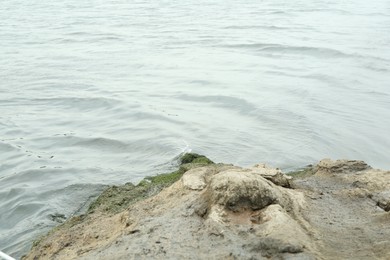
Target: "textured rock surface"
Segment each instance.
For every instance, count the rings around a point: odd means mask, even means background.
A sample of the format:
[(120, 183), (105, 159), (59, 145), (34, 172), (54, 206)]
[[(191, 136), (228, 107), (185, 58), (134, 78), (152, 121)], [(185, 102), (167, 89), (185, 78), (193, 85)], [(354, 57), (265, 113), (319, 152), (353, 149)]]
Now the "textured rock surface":
[(292, 178), (289, 176), (285, 174), (283, 174), (281, 170), (276, 168), (271, 168), (269, 167), (265, 164), (256, 164), (255, 166), (251, 168), (251, 171), (255, 172), (261, 175), (265, 178), (271, 181), (277, 185), (284, 187), (290, 187)]
[(318, 163), (317, 167), (317, 171), (321, 172), (336, 173), (341, 173), (356, 172), (364, 170), (371, 168), (371, 167), (366, 164), (365, 162), (356, 160), (338, 160), (334, 161), (330, 159), (323, 159)]
[(194, 190), (203, 190), (206, 186), (206, 179), (205, 181), (206, 174), (208, 170), (207, 167), (200, 167), (198, 168), (192, 169), (188, 171), (183, 175), (182, 179), (183, 185), (187, 188)]
[(390, 259), (390, 237), (388, 204), (390, 179), (389, 172), (374, 170), (362, 162), (356, 161), (336, 161), (326, 160), (313, 167), (310, 174), (301, 179), (292, 180), (278, 170), (261, 165), (246, 169), (229, 165), (211, 165), (188, 169), (181, 179), (152, 197), (136, 202), (120, 213), (108, 213), (97, 208), (88, 215), (70, 220), (43, 238), (32, 250), (25, 259), (192, 259)]
[(387, 194), (390, 190), (390, 172), (373, 169), (363, 162), (359, 161), (340, 160), (334, 161), (326, 159), (313, 168), (313, 175), (293, 182), (296, 188), (305, 192), (307, 199), (307, 207), (301, 212), (315, 231), (314, 238), (318, 241), (317, 248), (326, 259), (390, 259), (390, 231), (388, 227), (390, 223), (390, 214), (385, 211), (388, 200)]

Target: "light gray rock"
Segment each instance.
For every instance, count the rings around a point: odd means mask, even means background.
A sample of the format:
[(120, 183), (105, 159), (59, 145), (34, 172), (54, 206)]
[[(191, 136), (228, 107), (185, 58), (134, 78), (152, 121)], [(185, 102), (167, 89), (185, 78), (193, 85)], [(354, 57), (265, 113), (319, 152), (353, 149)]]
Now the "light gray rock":
[(201, 167), (199, 168), (195, 168), (188, 171), (184, 174), (181, 180), (182, 180), (184, 187), (185, 187), (192, 190), (202, 190), (206, 187), (205, 176), (208, 172), (208, 168), (206, 167)]
[(336, 161), (329, 159), (324, 159), (320, 161), (316, 167), (318, 172), (337, 173), (341, 173), (356, 172), (366, 170), (371, 168), (370, 166), (363, 161), (355, 160), (336, 160)]
[(242, 208), (256, 210), (261, 209), (271, 204), (278, 204), (285, 205), (289, 203), (288, 199), (278, 187), (255, 172), (242, 170), (241, 171), (233, 170), (228, 170), (219, 173), (213, 176), (208, 187), (208, 192), (210, 196), (211, 203), (221, 205), (226, 208), (233, 211), (238, 211)]
[(271, 181), (275, 184), (284, 187), (291, 187), (291, 183), (292, 177), (285, 174), (279, 169), (277, 168), (273, 168), (269, 167), (265, 164), (256, 164), (254, 167), (250, 168), (252, 172), (259, 174), (266, 179)]

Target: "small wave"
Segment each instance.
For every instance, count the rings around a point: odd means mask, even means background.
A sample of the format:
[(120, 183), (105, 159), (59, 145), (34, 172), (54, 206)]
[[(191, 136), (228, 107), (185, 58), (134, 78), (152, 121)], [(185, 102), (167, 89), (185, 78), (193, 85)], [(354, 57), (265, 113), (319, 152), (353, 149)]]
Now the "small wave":
[(360, 59), (363, 61), (370, 59), (383, 62), (389, 62), (390, 60), (386, 58), (371, 55), (354, 53), (348, 53), (338, 50), (330, 48), (319, 47), (303, 46), (297, 46), (285, 45), (269, 43), (249, 43), (247, 44), (239, 44), (221, 45), (222, 47), (236, 49), (241, 50), (239, 49), (246, 50), (255, 51), (260, 53), (276, 55), (288, 54), (299, 55), (304, 55), (318, 57), (327, 59), (328, 58), (347, 58)]
[(378, 65), (372, 64), (369, 64), (365, 65), (365, 67), (366, 68), (373, 71), (378, 72), (385, 73), (389, 73), (389, 68), (388, 70), (387, 66), (379, 67)]
[(45, 207), (45, 204), (40, 202), (27, 202), (23, 203), (19, 203), (15, 204), (10, 208), (5, 205), (6, 207), (10, 209), (10, 211), (4, 213), (4, 217), (5, 221), (4, 226), (7, 226), (8, 229), (11, 229), (20, 224), (26, 217), (26, 211), (30, 216), (33, 215), (37, 215), (37, 214), (41, 209)]
[(14, 98), (11, 100), (0, 100), (0, 105), (31, 105), (32, 102), (35, 105), (45, 105), (64, 106), (68, 106), (72, 107), (76, 106), (80, 104), (86, 104), (89, 106), (94, 104), (98, 105), (95, 107), (104, 106), (109, 106), (113, 104), (120, 104), (121, 102), (120, 100), (112, 98), (100, 97), (56, 97), (52, 98), (48, 97), (49, 98), (31, 98), (33, 99), (25, 98)]
[(57, 44), (63, 44), (82, 43), (86, 42), (91, 43), (95, 43), (113, 41), (121, 41), (125, 39), (122, 36), (113, 34), (91, 34), (83, 32), (75, 32), (77, 33), (72, 33), (59, 37), (52, 39), (49, 42)]
[(183, 146), (178, 154), (171, 159), (166, 162), (159, 164), (154, 166), (154, 168), (159, 169), (163, 169), (174, 170), (180, 163), (180, 161), (179, 161), (182, 156), (188, 153), (191, 153), (192, 151), (189, 144), (186, 141), (182, 140)]
[(320, 47), (298, 46), (276, 44), (254, 43), (252, 44), (239, 44), (225, 45), (224, 47), (230, 48), (239, 49), (253, 50), (261, 52), (276, 53), (283, 54), (281, 53), (298, 54), (302, 54), (314, 56), (318, 56), (324, 58), (334, 58), (347, 57), (354, 56), (335, 49), (326, 48)]
[(66, 182), (67, 178), (64, 173), (67, 173), (66, 170), (60, 169), (30, 169), (28, 170), (24, 170), (8, 176), (2, 179), (2, 188), (6, 188), (8, 184), (12, 184), (15, 188), (19, 186), (26, 187), (35, 187), (37, 188), (42, 185), (41, 181), (44, 180), (48, 181), (51, 180), (54, 182)]
[(86, 98), (78, 97), (61, 97), (57, 98), (46, 98), (27, 100), (23, 101), (27, 104), (31, 104), (31, 101), (37, 105), (43, 105), (49, 107), (53, 106), (57, 107), (60, 106), (73, 109), (86, 110), (91, 110), (101, 108), (111, 108), (121, 103), (121, 101), (113, 98), (97, 97), (84, 97)]
[(264, 25), (266, 26), (248, 25), (230, 25), (232, 26), (226, 26), (221, 28), (224, 29), (235, 29), (239, 30), (244, 29), (258, 29), (275, 30), (289, 30), (294, 28), (288, 27), (276, 26), (272, 25), (268, 26)]
[(244, 112), (253, 111), (257, 109), (257, 107), (253, 104), (249, 102), (244, 99), (231, 96), (224, 96), (220, 95), (216, 96), (196, 96), (184, 95), (185, 94), (176, 96), (177, 99), (196, 102), (209, 103), (215, 104), (216, 106), (231, 109), (240, 112)]
[(77, 31), (75, 32), (71, 32), (64, 34), (67, 36), (90, 36), (91, 34), (87, 32), (81, 31)]
[(72, 142), (72, 146), (81, 146), (86, 148), (103, 150), (107, 150), (115, 152), (124, 152), (124, 153), (128, 151), (130, 147), (130, 144), (127, 144), (118, 140), (117, 140), (106, 138), (98, 137), (100, 138), (87, 138), (77, 137), (73, 136), (72, 138), (71, 136)]
[(13, 152), (22, 150), (22, 147), (20, 146), (14, 145), (0, 141), (0, 152), (5, 153)]
[(282, 15), (286, 15), (291, 16), (292, 14), (291, 12), (287, 12), (278, 10), (271, 10), (273, 11), (268, 11), (267, 14), (273, 14)]
[(349, 15), (354, 15), (354, 14), (346, 10), (339, 9), (333, 8), (334, 9), (326, 8), (309, 8), (305, 9), (291, 9), (291, 12), (300, 13), (313, 13), (317, 12), (322, 13), (330, 13), (334, 15), (334, 14)]

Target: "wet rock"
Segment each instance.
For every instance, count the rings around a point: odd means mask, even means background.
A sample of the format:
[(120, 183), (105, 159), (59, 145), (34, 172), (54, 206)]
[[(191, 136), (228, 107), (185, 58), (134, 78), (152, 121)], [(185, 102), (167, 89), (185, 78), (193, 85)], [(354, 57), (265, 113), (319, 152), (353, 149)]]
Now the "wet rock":
[(279, 205), (271, 205), (261, 211), (261, 217), (260, 226), (256, 228), (256, 234), (260, 237), (265, 239), (259, 241), (261, 241), (262, 246), (274, 252), (281, 253), (298, 253), (303, 252), (303, 248), (310, 248), (311, 243), (311, 238), (304, 230), (300, 224)]
[(285, 174), (279, 169), (277, 168), (273, 168), (269, 167), (265, 164), (256, 164), (255, 166), (251, 168), (252, 171), (259, 174), (266, 179), (269, 180), (275, 184), (284, 187), (291, 187), (291, 183), (292, 177)]
[(388, 190), (376, 194), (371, 198), (378, 203), (376, 204), (381, 208), (386, 211), (390, 211), (390, 191)]
[[(292, 180), (278, 169), (269, 168), (264, 163), (248, 169), (222, 164), (213, 164), (200, 155), (188, 155), (180, 169), (172, 173), (149, 177), (136, 186), (128, 184), (108, 189), (93, 205), (93, 209), (80, 219), (72, 218), (36, 243), (26, 259), (127, 259), (131, 258), (172, 259), (353, 259), (390, 259), (389, 246), (390, 230), (382, 228), (389, 222), (389, 213), (376, 208), (373, 199), (384, 210), (389, 211), (390, 189), (390, 172), (371, 169), (368, 165), (360, 161), (341, 160), (337, 161), (323, 160), (316, 166), (310, 168), (310, 173)], [(291, 189), (290, 183), (296, 189)], [(112, 207), (116, 210), (106, 210)]]
[(271, 204), (280, 204), (284, 205), (289, 203), (287, 198), (274, 184), (255, 172), (251, 171), (246, 171), (228, 170), (218, 173), (212, 177), (207, 191), (210, 196), (211, 204), (216, 204), (221, 205), (226, 208), (233, 211), (238, 211), (241, 209), (249, 209), (256, 210), (261, 209)]
[(207, 174), (208, 168), (206, 167), (201, 167), (199, 168), (195, 168), (188, 171), (183, 175), (182, 180), (184, 186), (189, 189), (194, 190), (201, 190), (205, 188), (206, 187), (205, 176)]
[(194, 153), (186, 153), (188, 154), (184, 154), (180, 159), (180, 162), (182, 165), (191, 163), (194, 164), (202, 164), (206, 165), (209, 164), (213, 164), (213, 163), (210, 159), (203, 155), (201, 155)]
[(329, 159), (323, 159), (318, 163), (317, 168), (317, 172), (336, 173), (341, 173), (356, 172), (366, 170), (372, 168), (364, 162), (364, 161), (352, 160), (336, 160), (336, 161)]
[(66, 220), (66, 216), (63, 214), (57, 213), (53, 213), (55, 214), (49, 214), (49, 219), (58, 223), (62, 223)]

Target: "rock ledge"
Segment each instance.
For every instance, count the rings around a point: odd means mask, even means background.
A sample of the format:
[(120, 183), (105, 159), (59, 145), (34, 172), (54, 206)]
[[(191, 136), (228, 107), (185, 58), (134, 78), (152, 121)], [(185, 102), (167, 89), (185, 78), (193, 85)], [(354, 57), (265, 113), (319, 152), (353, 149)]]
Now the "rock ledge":
[[(225, 164), (215, 164), (198, 156), (193, 156), (174, 176), (158, 178), (171, 181), (164, 185), (154, 186), (149, 183), (157, 183), (157, 179), (152, 179), (137, 186), (127, 184), (126, 191), (115, 189), (115, 202), (121, 201), (121, 208), (115, 207), (114, 211), (107, 210), (108, 206), (102, 201), (94, 206), (88, 214), (71, 219), (58, 227), (36, 243), (25, 259), (136, 259), (140, 258), (189, 259), (379, 259), (390, 259), (390, 229), (384, 227), (390, 222), (389, 210), (390, 172), (371, 169), (365, 162), (342, 160), (334, 161), (324, 160), (309, 169), (302, 179), (299, 174), (284, 175), (279, 169), (270, 168), (262, 164), (247, 169)], [(132, 198), (127, 200), (117, 196), (121, 192)], [(141, 199), (133, 194), (142, 194)], [(197, 165), (190, 164), (197, 159)]]

